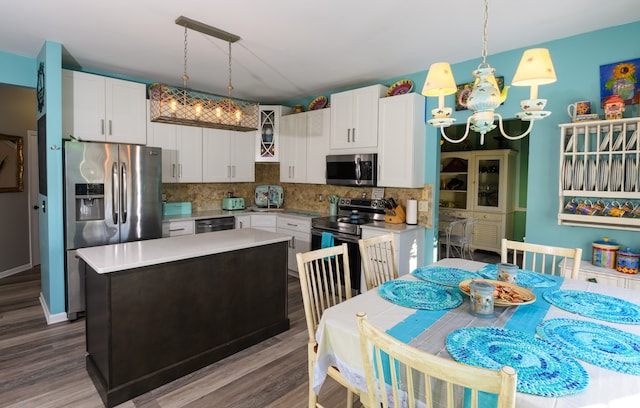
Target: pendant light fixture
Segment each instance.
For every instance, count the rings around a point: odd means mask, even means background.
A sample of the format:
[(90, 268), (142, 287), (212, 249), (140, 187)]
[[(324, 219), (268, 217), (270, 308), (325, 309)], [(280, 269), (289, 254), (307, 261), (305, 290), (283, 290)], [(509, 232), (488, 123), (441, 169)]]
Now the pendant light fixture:
[[(231, 51), (232, 43), (238, 41), (241, 37), (219, 29), (182, 16), (175, 20), (176, 24), (184, 27), (184, 59), (183, 88), (157, 83), (149, 86), (150, 110), (150, 121), (155, 122), (238, 131), (253, 131), (258, 129), (258, 116), (259, 108), (258, 103), (235, 98), (232, 97), (232, 64)], [(189, 29), (203, 33), (228, 42), (228, 91), (226, 96), (190, 89), (187, 85), (189, 78), (187, 74), (188, 50), (187, 34)]]
[(442, 137), (450, 143), (459, 143), (466, 139), (470, 129), (480, 133), (480, 144), (484, 143), (484, 135), (495, 128), (494, 119), (498, 119), (499, 130), (504, 137), (511, 140), (521, 139), (531, 132), (534, 121), (547, 117), (551, 112), (543, 110), (548, 100), (538, 98), (538, 86), (551, 83), (556, 81), (556, 77), (549, 51), (542, 48), (526, 50), (523, 55), (512, 81), (512, 86), (530, 86), (530, 94), (529, 99), (520, 101), (520, 106), (523, 111), (516, 114), (517, 118), (530, 123), (525, 132), (517, 136), (507, 135), (504, 130), (502, 116), (494, 111), (506, 99), (507, 87), (500, 92), (494, 74), (495, 70), (486, 61), (487, 49), (488, 0), (485, 0), (483, 35), (482, 63), (472, 73), (475, 78), (474, 84), (471, 92), (467, 99), (466, 107), (474, 113), (468, 117), (464, 135), (458, 139), (451, 139), (446, 135), (445, 128), (453, 124), (456, 119), (450, 117), (452, 113), (452, 108), (444, 106), (444, 96), (456, 93), (457, 87), (449, 64), (445, 62), (434, 63), (430, 66), (422, 92), (426, 96), (438, 96), (438, 107), (432, 110), (433, 119), (427, 122), (433, 126), (440, 128)]

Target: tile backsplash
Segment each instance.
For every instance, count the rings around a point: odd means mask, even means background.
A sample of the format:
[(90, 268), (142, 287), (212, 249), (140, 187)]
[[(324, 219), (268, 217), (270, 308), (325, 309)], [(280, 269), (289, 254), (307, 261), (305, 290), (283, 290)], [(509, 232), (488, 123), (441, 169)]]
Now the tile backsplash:
[[(247, 206), (254, 205), (254, 192), (257, 185), (269, 184), (282, 186), (284, 190), (284, 206), (287, 208), (327, 215), (329, 210), (329, 196), (334, 194), (343, 197), (359, 197), (364, 193), (371, 197), (372, 189), (368, 187), (347, 187), (328, 185), (289, 183), (279, 183), (279, 163), (256, 163), (255, 174), (256, 181), (252, 183), (177, 183), (163, 184), (163, 192), (168, 202), (184, 201), (191, 202), (194, 211), (201, 211), (221, 209), (223, 199), (229, 192), (234, 196), (243, 197)], [(433, 193), (431, 184), (417, 189), (395, 188), (385, 188), (384, 196), (393, 198), (406, 208), (406, 199), (429, 200), (429, 209), (433, 208)], [(419, 224), (430, 227), (432, 218), (430, 212), (418, 212), (418, 218)]]

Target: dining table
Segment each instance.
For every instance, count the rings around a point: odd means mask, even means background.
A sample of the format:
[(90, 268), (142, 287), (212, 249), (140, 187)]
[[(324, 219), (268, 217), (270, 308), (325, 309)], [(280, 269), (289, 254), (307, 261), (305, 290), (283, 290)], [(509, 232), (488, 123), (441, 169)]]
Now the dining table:
[[(572, 408), (579, 407), (640, 407), (640, 291), (563, 277), (529, 273), (544, 277), (548, 284), (528, 289), (536, 299), (521, 305), (494, 306), (493, 318), (478, 317), (471, 314), (469, 296), (457, 287), (459, 282), (442, 282), (449, 291), (458, 291), (462, 298), (460, 305), (451, 304), (440, 310), (425, 310), (388, 300), (381, 289), (368, 291), (325, 310), (316, 332), (317, 348), (317, 361), (313, 375), (313, 389), (320, 392), (330, 366), (336, 366), (351, 385), (365, 393), (367, 389), (361, 353), (356, 313), (365, 312), (369, 321), (375, 326), (405, 343), (434, 355), (459, 361), (450, 351), (460, 347), (461, 338), (458, 334), (486, 330), (492, 330), (515, 335), (514, 348), (522, 335), (529, 342), (539, 342), (560, 356), (558, 362), (543, 361), (542, 364), (560, 364), (555, 370), (566, 377), (563, 381), (537, 379), (537, 384), (521, 387), (528, 367), (513, 367), (520, 370), (516, 406), (520, 408), (536, 407)], [(461, 270), (472, 274), (464, 278), (488, 278), (484, 271), (491, 271), (492, 264), (457, 258), (445, 258), (403, 276), (396, 281), (425, 282), (430, 270), (445, 269)], [(591, 312), (591, 303), (594, 310), (603, 305), (613, 316), (606, 312), (601, 316)], [(523, 361), (532, 358), (539, 364), (538, 356), (523, 356)], [(604, 351), (592, 352), (591, 347), (601, 347)], [(580, 295), (592, 300), (585, 304)], [(564, 363), (564, 358), (571, 360), (571, 364)], [(534, 346), (530, 353), (538, 353)], [(623, 337), (622, 343), (618, 343), (618, 337)], [(584, 340), (589, 346), (580, 346)], [(472, 362), (460, 361), (467, 364), (477, 365)]]

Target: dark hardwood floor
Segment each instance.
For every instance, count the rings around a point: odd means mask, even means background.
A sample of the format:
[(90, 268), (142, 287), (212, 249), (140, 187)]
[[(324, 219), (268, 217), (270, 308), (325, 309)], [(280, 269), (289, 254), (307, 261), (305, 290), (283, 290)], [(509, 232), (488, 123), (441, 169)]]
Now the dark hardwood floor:
[[(96, 408), (104, 406), (85, 369), (85, 333), (84, 320), (47, 325), (38, 299), (40, 291), (40, 269), (36, 268), (0, 280), (0, 408)], [(230, 408), (288, 407), (307, 407), (307, 333), (298, 278), (289, 276), (289, 315), (291, 326), (289, 330), (250, 348), (124, 403), (118, 408), (168, 408), (172, 407), (205, 408), (219, 407)], [(327, 379), (318, 400), (327, 408), (346, 406), (346, 391), (331, 379)], [(358, 400), (354, 407), (363, 407)]]

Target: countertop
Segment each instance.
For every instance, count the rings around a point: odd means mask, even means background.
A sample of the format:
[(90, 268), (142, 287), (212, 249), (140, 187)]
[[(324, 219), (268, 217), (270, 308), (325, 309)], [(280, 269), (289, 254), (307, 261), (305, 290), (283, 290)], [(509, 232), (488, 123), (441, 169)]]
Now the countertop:
[(215, 233), (188, 235), (140, 241), (78, 249), (76, 254), (98, 273), (107, 273), (180, 260), (281, 242), (285, 242), (291, 239), (290, 235), (248, 228), (219, 231)]
[(195, 211), (190, 214), (186, 214), (163, 216), (163, 221), (179, 221), (196, 220), (214, 218), (243, 215), (279, 214), (291, 216), (297, 216), (307, 218), (314, 218), (324, 216), (321, 214), (316, 214), (304, 211), (305, 210), (289, 209), (282, 209), (260, 210), (257, 211), (253, 210), (249, 207), (242, 210), (215, 210)]

